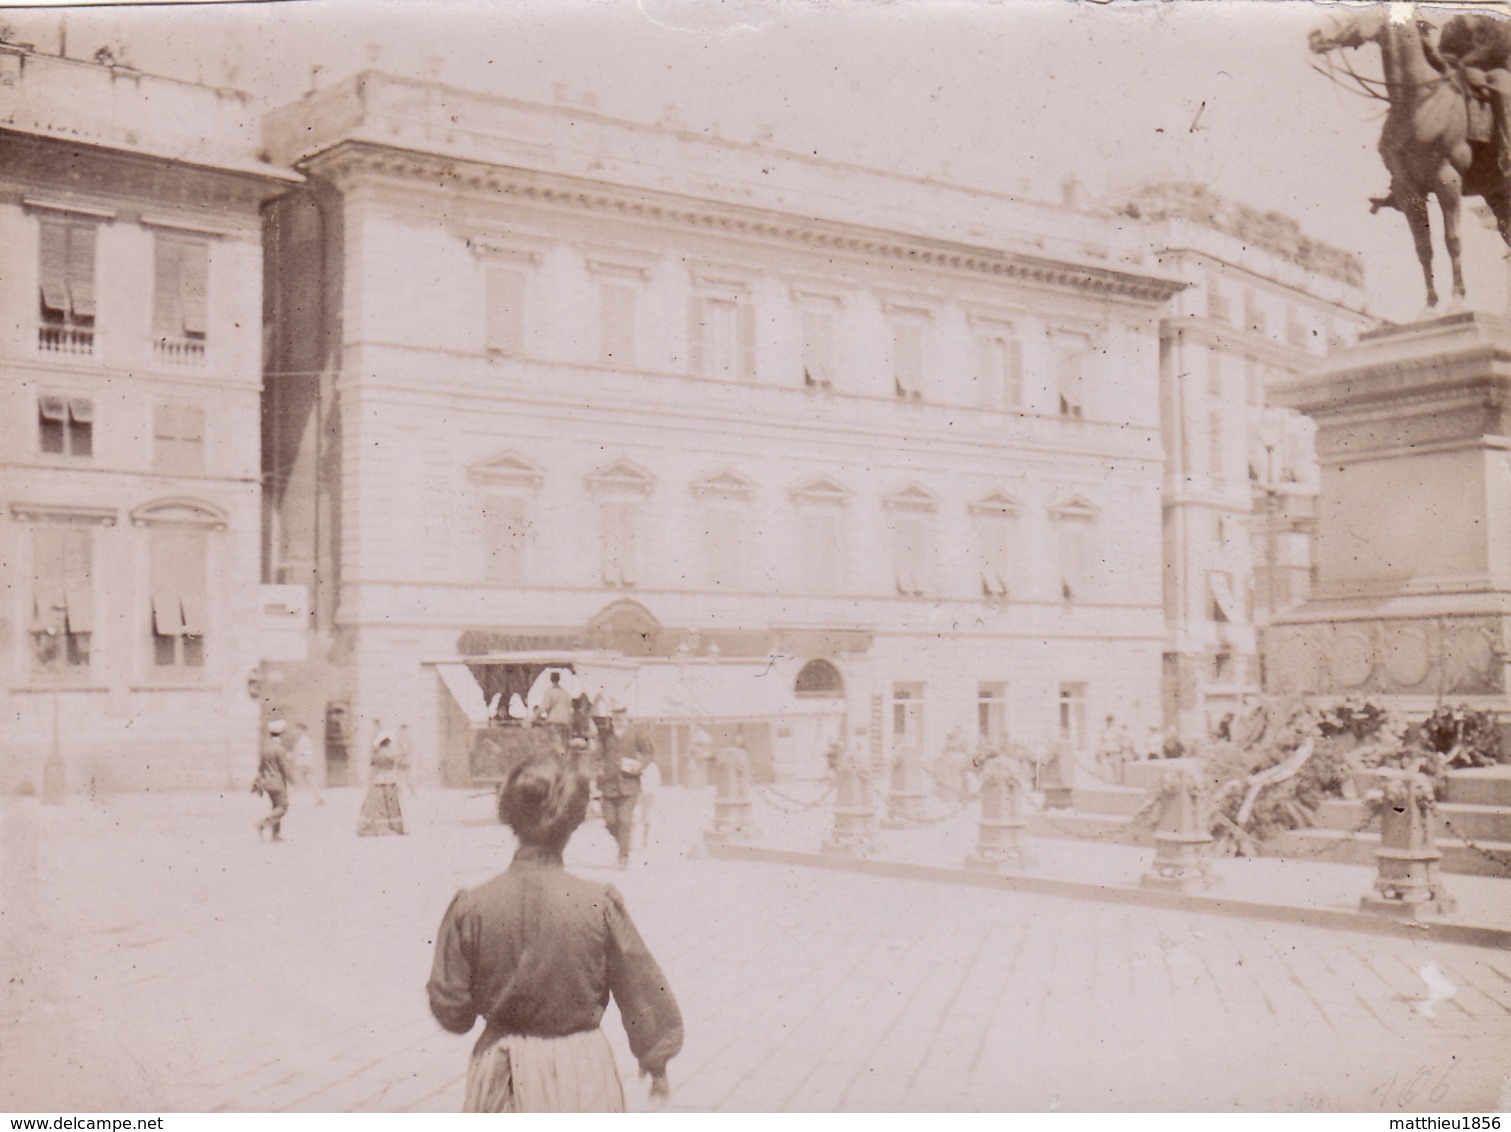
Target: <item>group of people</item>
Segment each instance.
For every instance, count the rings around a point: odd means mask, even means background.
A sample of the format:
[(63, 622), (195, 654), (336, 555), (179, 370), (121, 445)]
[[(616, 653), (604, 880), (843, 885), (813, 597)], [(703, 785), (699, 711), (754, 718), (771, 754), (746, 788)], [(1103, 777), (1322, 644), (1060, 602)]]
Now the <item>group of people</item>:
[[(292, 787), (297, 785), (309, 789), (317, 805), (325, 804), (318, 782), (314, 744), (305, 725), (297, 722), (290, 733), (286, 720), (274, 719), (267, 722), (259, 753), (259, 762), (251, 791), (267, 798), (272, 809), (255, 824), (260, 839), (266, 834), (271, 841), (282, 841), (282, 822), (288, 811)], [(406, 833), (399, 794), (400, 784), (413, 794), (409, 773), (411, 749), (406, 725), (400, 724), (397, 733), (388, 732), (380, 721), (375, 721), (368, 790), (359, 813), (357, 831), (359, 837)]]

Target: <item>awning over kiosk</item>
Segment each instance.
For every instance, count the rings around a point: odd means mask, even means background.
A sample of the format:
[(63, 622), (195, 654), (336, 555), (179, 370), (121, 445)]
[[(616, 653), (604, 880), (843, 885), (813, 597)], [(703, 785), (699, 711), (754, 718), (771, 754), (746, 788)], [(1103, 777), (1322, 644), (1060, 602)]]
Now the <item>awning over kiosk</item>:
[(438, 663), (435, 667), (447, 689), (468, 720), (474, 724), (486, 724), (489, 718), (488, 707), (481, 688), (476, 679), (466, 665), (458, 663)]

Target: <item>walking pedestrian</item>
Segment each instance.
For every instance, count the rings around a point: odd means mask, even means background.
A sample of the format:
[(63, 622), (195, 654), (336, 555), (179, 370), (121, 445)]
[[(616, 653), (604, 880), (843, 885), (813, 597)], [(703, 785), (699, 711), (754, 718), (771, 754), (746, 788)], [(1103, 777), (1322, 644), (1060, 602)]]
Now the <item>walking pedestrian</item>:
[(636, 806), (641, 790), (641, 776), (645, 766), (654, 761), (654, 747), (643, 726), (630, 723), (626, 706), (616, 705), (613, 710), (610, 725), (600, 739), (600, 755), (597, 778), (598, 791), (605, 824), (617, 845), (617, 868), (628, 869)]
[(400, 778), (399, 755), (393, 738), (385, 734), (380, 736), (370, 762), (369, 786), (360, 811), (357, 829), (358, 836), (379, 836), (406, 833), (397, 785)]
[(315, 763), (314, 745), (307, 728), (302, 722), (294, 725), (291, 753), (296, 781), (311, 791), (316, 805), (323, 805), (324, 801), (318, 782), (319, 775)]
[(252, 792), (268, 797), (272, 810), (255, 824), (260, 840), (265, 830), (270, 832), (270, 841), (281, 841), (281, 821), (289, 809), (289, 786), (295, 777), (295, 771), (281, 737), (286, 727), (284, 720), (273, 720), (268, 723), (261, 745), (258, 771), (252, 787)]
[(585, 778), (553, 758), (535, 756), (510, 769), (500, 795), (500, 814), (520, 842), (508, 870), (480, 886), (455, 895), (439, 928), (427, 991), (433, 1016), (450, 1032), (466, 1034), (480, 1015), (486, 1023), (469, 1062), (464, 1112), (624, 1111), (624, 1098), (613, 1053), (599, 1025), (611, 995), (615, 1000), (642, 1077), (651, 1077), (650, 1096), (659, 1101), (669, 1096), (666, 1063), (682, 1049), (682, 1016), (664, 975), (638, 933), (616, 888), (567, 874), (562, 859), (564, 848), (586, 814), (590, 788)]

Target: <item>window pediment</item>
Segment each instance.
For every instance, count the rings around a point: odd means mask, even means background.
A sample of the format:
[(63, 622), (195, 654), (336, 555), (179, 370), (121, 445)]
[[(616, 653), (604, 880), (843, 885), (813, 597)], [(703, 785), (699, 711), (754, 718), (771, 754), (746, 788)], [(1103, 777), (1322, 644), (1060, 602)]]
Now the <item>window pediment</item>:
[(222, 509), (203, 501), (187, 498), (171, 498), (146, 504), (133, 510), (129, 515), (134, 526), (172, 525), (211, 528), (218, 530), (226, 529), (229, 517)]
[(525, 489), (538, 489), (545, 478), (543, 470), (536, 464), (515, 453), (509, 452), (468, 468), (468, 478), (474, 482), (496, 486), (515, 487)]
[(755, 486), (752, 482), (733, 470), (725, 470), (695, 482), (691, 487), (695, 495), (707, 498), (748, 499), (754, 494)]
[(15, 502), (10, 505), (11, 514), (16, 520), (24, 522), (41, 522), (83, 525), (116, 526), (118, 514), (114, 507), (95, 507), (74, 505)]
[(587, 485), (593, 492), (632, 495), (648, 495), (655, 487), (655, 478), (642, 468), (627, 460), (622, 460), (595, 471), (587, 477)]
[(813, 505), (846, 506), (853, 497), (853, 493), (833, 480), (822, 476), (793, 489), (791, 495), (794, 501), (801, 504)]
[(990, 516), (997, 515), (1014, 517), (1021, 511), (1021, 504), (1016, 498), (1002, 491), (995, 491), (990, 494), (969, 504), (969, 509), (972, 514)]
[(890, 510), (924, 512), (931, 512), (937, 509), (938, 501), (935, 495), (917, 484), (913, 484), (884, 498), (883, 506)]
[(1050, 510), (1051, 517), (1057, 521), (1073, 521), (1092, 522), (1100, 517), (1100, 509), (1082, 496), (1075, 496), (1057, 505)]

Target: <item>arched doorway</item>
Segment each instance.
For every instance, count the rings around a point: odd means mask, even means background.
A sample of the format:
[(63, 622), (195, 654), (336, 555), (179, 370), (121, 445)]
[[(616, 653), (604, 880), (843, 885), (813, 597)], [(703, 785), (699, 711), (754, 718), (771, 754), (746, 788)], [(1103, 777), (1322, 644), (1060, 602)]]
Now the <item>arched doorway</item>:
[(804, 699), (843, 699), (845, 690), (842, 676), (837, 668), (827, 660), (817, 659), (807, 662), (799, 672), (794, 684), (794, 695)]
[(787, 759), (794, 777), (815, 777), (827, 773), (827, 755), (830, 745), (845, 738), (846, 701), (844, 676), (835, 664), (825, 659), (812, 659), (801, 667), (793, 683), (793, 711), (788, 721), (788, 742)]

